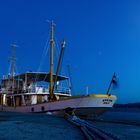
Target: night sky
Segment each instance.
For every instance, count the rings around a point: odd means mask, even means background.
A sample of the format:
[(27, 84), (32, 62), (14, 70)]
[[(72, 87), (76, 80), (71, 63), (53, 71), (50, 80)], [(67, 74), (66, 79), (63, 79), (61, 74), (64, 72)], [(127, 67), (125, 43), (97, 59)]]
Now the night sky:
[[(140, 28), (140, 1), (130, 0), (132, 1), (126, 0), (4, 0), (0, 2), (0, 76), (8, 74), (11, 54), (11, 44), (16, 44), (15, 52), (16, 58), (16, 73), (20, 73), (31, 70), (33, 71), (37, 71), (40, 65), (40, 71), (49, 71), (49, 53), (45, 52), (44, 48), (50, 34), (50, 22), (48, 21), (54, 20), (55, 24), (55, 51), (60, 50), (61, 42), (65, 38), (66, 45), (61, 72), (63, 74), (68, 74), (67, 65), (70, 65), (71, 78), (73, 86), (73, 95), (86, 94), (86, 88), (88, 85), (89, 93), (106, 93), (109, 83), (114, 72), (115, 72), (119, 83), (118, 89), (112, 89), (110, 93), (117, 95), (118, 98), (117, 103), (140, 102)], [(58, 58), (58, 53), (56, 53), (54, 58)]]

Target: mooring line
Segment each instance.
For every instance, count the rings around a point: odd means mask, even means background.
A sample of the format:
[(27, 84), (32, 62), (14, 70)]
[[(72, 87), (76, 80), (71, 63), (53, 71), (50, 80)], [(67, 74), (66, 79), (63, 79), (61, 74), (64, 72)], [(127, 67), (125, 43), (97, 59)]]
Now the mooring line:
[(80, 128), (87, 140), (120, 140), (120, 138), (116, 135), (113, 134), (109, 132), (107, 132), (101, 129), (94, 126), (86, 121), (81, 119), (74, 115), (65, 114), (65, 118), (71, 123), (75, 125)]
[(99, 128), (97, 128), (97, 127), (92, 125), (88, 122), (84, 120), (79, 118), (80, 120), (81, 121), (86, 124), (92, 128), (93, 128), (100, 131), (101, 132), (109, 136), (115, 140), (120, 140), (119, 136), (116, 135), (112, 133)]

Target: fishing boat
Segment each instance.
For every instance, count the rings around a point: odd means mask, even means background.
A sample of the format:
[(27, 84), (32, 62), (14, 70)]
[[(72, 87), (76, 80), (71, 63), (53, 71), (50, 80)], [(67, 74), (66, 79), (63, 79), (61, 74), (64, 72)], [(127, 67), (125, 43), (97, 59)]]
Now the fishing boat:
[(61, 62), (63, 53), (65, 46), (65, 41), (62, 42), (60, 54), (56, 70), (56, 73), (54, 73), (54, 55), (53, 57), (54, 49), (54, 23), (52, 20), (51, 25), (50, 50), (50, 70), (47, 74), (47, 72), (34, 72), (30, 71), (23, 73), (19, 74), (15, 74), (15, 65), (14, 46), (12, 47), (11, 68), (11, 72), (7, 76), (3, 76), (1, 81), (0, 92), (0, 109), (1, 111), (10, 112), (28, 112), (32, 113), (39, 112), (45, 112), (53, 114), (62, 114), (65, 112), (70, 111), (72, 110), (76, 115), (85, 116), (97, 116), (112, 108), (116, 100), (116, 96), (109, 94), (110, 93), (104, 94), (88, 94), (76, 96), (72, 96), (71, 86), (64, 84), (65, 81), (69, 81), (69, 77), (62, 75), (59, 74), (59, 69)]

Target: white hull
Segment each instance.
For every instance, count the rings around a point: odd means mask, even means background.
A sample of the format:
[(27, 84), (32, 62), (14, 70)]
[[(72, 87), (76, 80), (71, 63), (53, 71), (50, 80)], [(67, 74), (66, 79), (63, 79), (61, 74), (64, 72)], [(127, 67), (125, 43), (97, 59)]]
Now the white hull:
[(5, 106), (1, 106), (1, 110), (3, 111), (10, 112), (47, 112), (58, 113), (62, 113), (64, 112), (66, 108), (70, 108), (75, 109), (75, 113), (78, 115), (96, 115), (104, 113), (104, 111), (109, 109), (112, 108), (113, 105), (116, 99), (112, 99), (110, 96), (106, 96), (109, 98), (103, 97), (99, 97), (83, 96), (82, 98), (82, 96), (78, 98), (75, 98), (63, 100), (56, 101), (43, 103), (39, 104), (32, 105), (26, 106), (21, 106), (13, 107)]

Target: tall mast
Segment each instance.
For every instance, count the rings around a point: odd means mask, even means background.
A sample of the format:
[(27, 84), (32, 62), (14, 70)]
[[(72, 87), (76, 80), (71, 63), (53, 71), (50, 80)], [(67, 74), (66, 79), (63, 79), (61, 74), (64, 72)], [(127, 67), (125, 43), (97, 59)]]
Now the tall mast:
[(12, 46), (12, 51), (11, 64), (11, 77), (14, 77), (15, 71), (15, 55), (14, 50), (16, 46), (15, 44), (10, 45)]
[[(11, 64), (12, 62), (11, 66), (11, 70), (12, 84), (12, 94), (14, 94), (15, 86), (14, 76), (15, 74), (15, 55), (14, 50), (16, 46), (15, 44), (10, 45), (12, 46), (12, 51)], [(12, 101), (15, 108), (15, 101), (14, 96), (12, 96)]]
[(54, 23), (52, 19), (51, 26), (51, 32), (50, 45), (50, 85), (49, 90), (50, 96), (50, 100), (53, 100), (54, 95), (53, 94), (53, 61), (54, 47)]
[(12, 47), (12, 51), (11, 64), (11, 75), (10, 75), (12, 79), (12, 93), (14, 93), (15, 83), (14, 79), (15, 71), (15, 52), (14, 51), (16, 46), (17, 45), (13, 44), (10, 46)]

